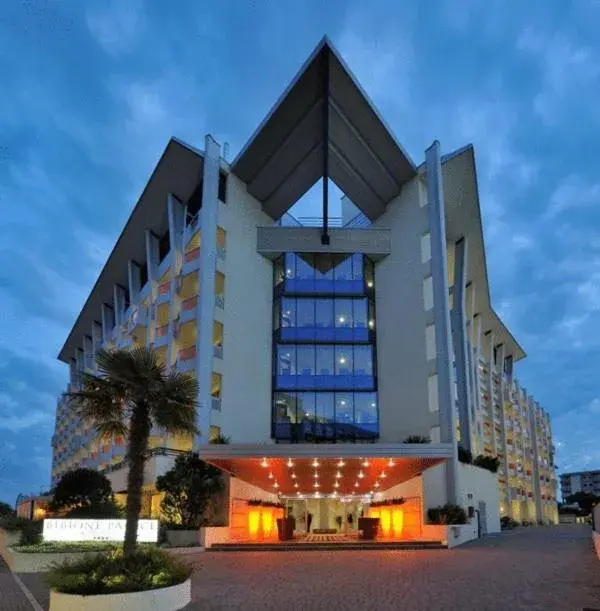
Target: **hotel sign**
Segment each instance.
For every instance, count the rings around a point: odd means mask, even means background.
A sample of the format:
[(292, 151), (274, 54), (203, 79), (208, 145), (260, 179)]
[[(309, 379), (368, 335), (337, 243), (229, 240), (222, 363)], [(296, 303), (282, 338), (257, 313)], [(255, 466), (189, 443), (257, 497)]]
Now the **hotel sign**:
[[(43, 526), (43, 541), (82, 542), (80, 541), (99, 541), (120, 542), (124, 541), (126, 520), (118, 519), (45, 519)], [(148, 520), (138, 520), (137, 542), (158, 542), (158, 520)]]

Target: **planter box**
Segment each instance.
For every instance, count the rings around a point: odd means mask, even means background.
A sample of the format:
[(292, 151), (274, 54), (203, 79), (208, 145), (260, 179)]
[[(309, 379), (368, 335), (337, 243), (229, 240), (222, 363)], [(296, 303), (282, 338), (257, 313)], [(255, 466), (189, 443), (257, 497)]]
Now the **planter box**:
[(18, 552), (10, 547), (5, 554), (4, 559), (11, 571), (19, 573), (36, 573), (48, 571), (54, 563), (73, 562), (89, 557), (96, 556), (105, 552), (96, 551), (80, 552), (31, 553)]
[(166, 530), (166, 537), (168, 542), (171, 547), (185, 547), (199, 544), (199, 534), (197, 530)]
[(84, 596), (71, 594), (67, 594), (51, 591), (49, 611), (105, 611), (114, 609), (120, 611), (176, 611), (184, 607), (191, 602), (191, 579), (175, 586), (140, 592)]
[(368, 540), (372, 540), (376, 539), (379, 525), (379, 518), (362, 517), (358, 519), (358, 529), (360, 533), (360, 539)]

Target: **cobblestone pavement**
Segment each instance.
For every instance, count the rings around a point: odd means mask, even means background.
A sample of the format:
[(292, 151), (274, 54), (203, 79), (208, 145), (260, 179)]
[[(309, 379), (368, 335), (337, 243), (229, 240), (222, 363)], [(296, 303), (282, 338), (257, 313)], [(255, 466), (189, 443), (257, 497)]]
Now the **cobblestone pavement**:
[[(600, 563), (593, 549), (589, 527), (564, 526), (560, 527), (520, 529), (470, 543), (454, 550), (382, 551), (226, 552), (189, 554), (197, 569), (193, 578), (193, 601), (185, 611), (262, 610), (310, 611), (324, 609), (328, 611), (362, 610), (437, 611), (600, 611)], [(0, 611), (32, 611), (32, 607), (19, 588), (8, 570), (0, 561)], [(48, 592), (40, 575), (20, 574), (20, 578), (44, 610), (48, 609)]]
[(247, 610), (301, 610), (356, 611), (360, 609), (416, 611), (466, 610), (489, 611), (581, 611), (585, 609), (600, 611), (600, 563), (593, 550), (590, 527), (567, 526), (520, 529), (482, 539), (451, 550), (398, 551), (282, 552), (226, 552), (198, 554), (193, 558), (198, 567), (193, 579), (193, 602), (185, 611)]

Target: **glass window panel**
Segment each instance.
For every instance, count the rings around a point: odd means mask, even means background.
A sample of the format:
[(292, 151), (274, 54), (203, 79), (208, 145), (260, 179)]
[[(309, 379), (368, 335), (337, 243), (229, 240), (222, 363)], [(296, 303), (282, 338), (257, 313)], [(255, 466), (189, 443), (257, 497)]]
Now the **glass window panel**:
[(297, 405), (295, 393), (275, 393), (274, 398), (275, 422), (280, 423), (288, 422), (293, 423), (297, 422), (296, 404)]
[(352, 328), (353, 324), (353, 314), (352, 299), (335, 299), (335, 326), (338, 328)]
[(298, 405), (297, 414), (299, 422), (308, 419), (313, 422), (315, 415), (315, 393), (311, 392), (298, 393)]
[(296, 315), (296, 326), (301, 327), (315, 327), (315, 304), (313, 299), (298, 299), (296, 306), (297, 310)]
[(355, 399), (355, 417), (357, 425), (360, 424), (377, 424), (377, 397), (376, 393), (355, 393), (354, 397)]
[(368, 324), (368, 304), (366, 299), (356, 299), (353, 303), (353, 312), (354, 326), (355, 328), (366, 329)]
[(351, 256), (341, 256), (343, 257), (340, 261), (336, 262), (334, 273), (334, 280), (352, 280), (352, 260)]
[(337, 423), (349, 424), (353, 424), (354, 420), (353, 407), (353, 393), (341, 393), (337, 392), (335, 395), (335, 419)]
[(353, 361), (352, 346), (335, 346), (335, 375), (352, 375), (353, 371)]
[(278, 345), (278, 362), (277, 373), (280, 375), (296, 375), (296, 363), (295, 346), (283, 345)]
[(285, 271), (284, 269), (285, 277), (289, 279), (295, 278), (296, 274), (296, 255), (293, 253), (285, 253)]
[(361, 253), (357, 253), (352, 256), (352, 260), (353, 280), (363, 280), (363, 261), (365, 258)]
[(274, 283), (276, 287), (283, 282), (285, 276), (284, 273), (284, 258), (285, 257), (281, 256), (275, 260), (274, 265)]
[(372, 345), (358, 345), (354, 347), (354, 375), (359, 376), (373, 376), (373, 368)]
[(333, 263), (331, 254), (316, 254), (315, 257), (315, 280), (333, 280)]
[(374, 330), (375, 328), (375, 308), (373, 300), (369, 300), (368, 309), (369, 310), (368, 315), (368, 325), (369, 329)]
[(316, 326), (320, 328), (332, 328), (334, 325), (334, 303), (333, 299), (315, 299), (316, 307), (316, 313), (315, 317), (316, 321)]
[(330, 392), (328, 393), (316, 393), (316, 418), (318, 422), (325, 423), (329, 423), (334, 421), (334, 394)]
[(316, 369), (318, 375), (334, 375), (334, 350), (333, 346), (322, 346), (318, 345), (316, 348)]
[(368, 257), (364, 257), (364, 271), (365, 281), (368, 289), (374, 288), (374, 263)]
[(282, 312), (281, 316), (282, 322), (282, 327), (296, 327), (296, 300), (292, 298), (284, 297), (281, 300), (281, 308)]
[(296, 278), (304, 280), (314, 280), (315, 276), (314, 261), (314, 255), (308, 254), (303, 254), (301, 255), (296, 255)]
[(297, 362), (297, 371), (299, 375), (308, 376), (314, 376), (315, 372), (315, 346), (296, 346)]

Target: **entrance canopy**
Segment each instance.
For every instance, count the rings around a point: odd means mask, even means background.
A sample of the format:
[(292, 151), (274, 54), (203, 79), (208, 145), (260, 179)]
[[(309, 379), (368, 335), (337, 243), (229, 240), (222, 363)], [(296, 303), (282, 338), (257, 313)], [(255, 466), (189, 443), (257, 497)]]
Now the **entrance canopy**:
[(277, 221), (319, 178), (329, 176), (337, 185), (368, 218), (373, 220), (383, 213), (387, 204), (398, 195), (403, 185), (416, 174), (416, 167), (386, 125), (329, 40), (324, 38), (247, 144), (230, 166), (232, 171), (248, 185), (248, 192), (262, 203), (265, 212)]
[(244, 445), (203, 445), (198, 451), (201, 458), (236, 477), (263, 490), (285, 496), (325, 496), (330, 497), (363, 495), (381, 492), (421, 474), (425, 470), (450, 458), (453, 451), (451, 444), (299, 444)]

